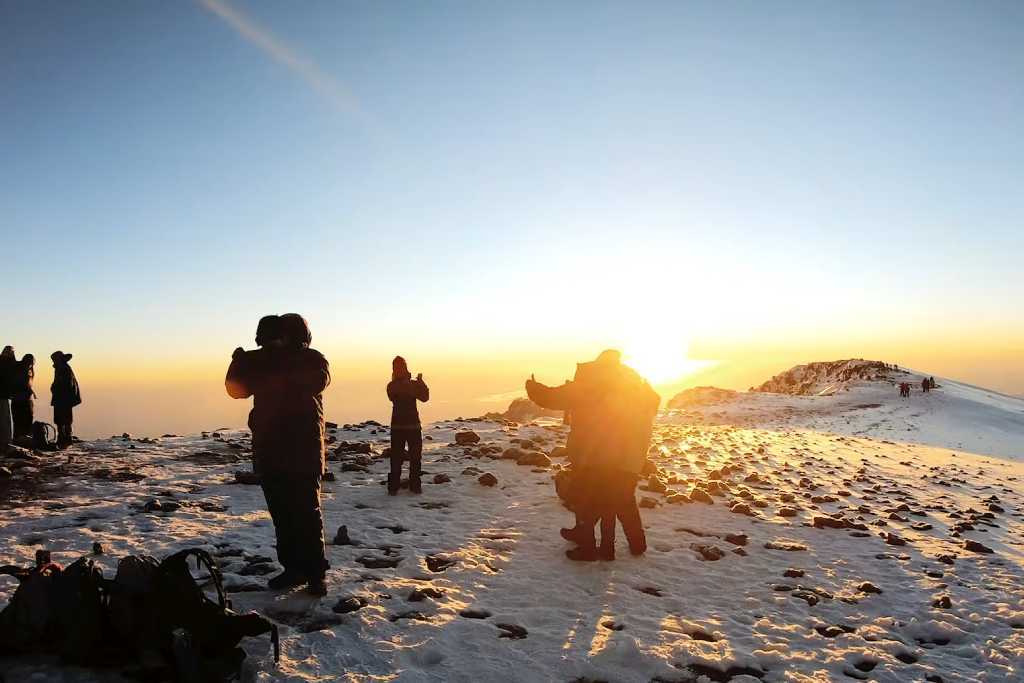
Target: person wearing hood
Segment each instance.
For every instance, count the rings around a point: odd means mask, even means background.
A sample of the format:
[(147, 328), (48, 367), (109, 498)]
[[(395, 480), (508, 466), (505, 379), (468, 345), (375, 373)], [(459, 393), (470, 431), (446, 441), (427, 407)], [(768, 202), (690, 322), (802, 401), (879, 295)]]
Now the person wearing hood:
[[(619, 351), (606, 350), (591, 362), (578, 364), (574, 380), (557, 387), (549, 387), (530, 377), (525, 386), (529, 398), (541, 407), (570, 412), (572, 417), (566, 448), (575, 469), (579, 470), (572, 485), (577, 526), (562, 531), (562, 536), (577, 543), (578, 547), (565, 552), (569, 559), (580, 561), (614, 560), (614, 541), (616, 520), (621, 522), (632, 554), (639, 555), (646, 551), (646, 539), (635, 496), (635, 486), (646, 462), (647, 452), (660, 397), (635, 371), (621, 363)], [(602, 534), (600, 549), (596, 544), (594, 527), (600, 521)]]
[(51, 354), (54, 370), (54, 379), (51, 385), (51, 403), (54, 413), (54, 423), (57, 429), (57, 442), (58, 448), (65, 448), (71, 445), (72, 441), (73, 408), (80, 405), (82, 401), (78, 382), (74, 372), (69, 363), (72, 358), (72, 354), (66, 354), (59, 350)]
[[(235, 399), (255, 398), (250, 416), (253, 450), (267, 505), (275, 526), (278, 559), (284, 570), (268, 581), (268, 588), (276, 591), (305, 584), (312, 595), (326, 595), (327, 560), (320, 503), (321, 482), (325, 464), (324, 438), (325, 430), (322, 393), (330, 382), (329, 364), (323, 355), (309, 347), (311, 336), (306, 320), (297, 314), (286, 314), (277, 319), (277, 337), (268, 336), (263, 348), (256, 352), (235, 351), (225, 379), (226, 392)], [(275, 323), (270, 321), (267, 330), (273, 330)]]
[(16, 356), (12, 346), (5, 346), (0, 354), (0, 453), (5, 452), (12, 439), (13, 434), (12, 425), (11, 404), (10, 400), (11, 394), (11, 387), (16, 361)]
[(400, 487), (403, 460), (408, 456), (409, 464), (409, 491), (415, 494), (422, 493), (421, 480), (422, 435), (417, 406), (417, 401), (425, 402), (429, 401), (429, 390), (420, 373), (413, 379), (405, 359), (398, 355), (392, 361), (392, 378), (386, 389), (387, 395), (393, 406), (391, 424), (390, 471), (387, 486), (389, 495), (396, 495)]
[(25, 354), (21, 360), (16, 363), (10, 387), (11, 395), (11, 409), (13, 420), (13, 435), (15, 439), (31, 436), (34, 417), (34, 400), (36, 396), (33, 388), (35, 360), (33, 354)]

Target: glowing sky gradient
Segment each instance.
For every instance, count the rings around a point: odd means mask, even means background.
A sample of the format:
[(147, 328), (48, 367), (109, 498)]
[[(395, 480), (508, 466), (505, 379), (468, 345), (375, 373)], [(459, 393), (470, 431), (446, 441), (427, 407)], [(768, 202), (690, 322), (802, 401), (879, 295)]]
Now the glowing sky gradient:
[(1024, 48), (1024, 4), (1018, 2), (622, 3), (284, 3), (205, 0), (194, 3), (0, 2), (0, 229), (4, 256), (0, 342), (44, 358), (57, 347), (74, 353), (85, 396), (83, 432), (194, 430), (241, 423), (246, 407), (225, 397), (220, 382), (232, 347), (251, 344), (256, 321), (265, 312), (300, 311), (311, 320), (315, 343), (336, 367), (327, 412), (342, 421), (387, 416), (383, 389), (392, 356), (399, 352), (434, 382), (428, 418), (497, 408), (478, 399), (515, 391), (529, 371), (552, 383), (572, 374), (573, 363), (611, 345), (690, 370), (686, 358), (721, 361), (681, 380), (665, 370), (663, 393), (695, 381), (745, 388), (794, 363), (854, 356), (878, 358), (1024, 395)]

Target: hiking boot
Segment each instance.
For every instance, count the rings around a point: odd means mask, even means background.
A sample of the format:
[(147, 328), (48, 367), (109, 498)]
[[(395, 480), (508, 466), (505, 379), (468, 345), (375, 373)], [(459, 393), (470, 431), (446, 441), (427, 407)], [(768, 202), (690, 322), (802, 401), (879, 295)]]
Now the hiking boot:
[(326, 596), (328, 592), (326, 584), (325, 577), (319, 576), (308, 580), (306, 587), (306, 592), (311, 595), (318, 596)]
[(566, 540), (575, 543), (579, 543), (580, 537), (580, 529), (576, 526), (571, 528), (561, 528), (560, 533), (561, 537)]
[(410, 478), (409, 483), (409, 489), (411, 493), (416, 494), (422, 494), (422, 487), (420, 478)]
[(647, 549), (647, 545), (645, 540), (639, 543), (635, 544), (630, 544), (630, 551), (631, 555), (636, 556), (640, 556), (644, 554)]
[(279, 590), (291, 588), (304, 584), (308, 581), (307, 577), (295, 572), (285, 569), (285, 570), (269, 579), (267, 583), (268, 590)]
[(578, 547), (565, 551), (566, 557), (572, 561), (589, 562), (593, 562), (599, 560), (597, 549), (593, 547), (589, 548)]

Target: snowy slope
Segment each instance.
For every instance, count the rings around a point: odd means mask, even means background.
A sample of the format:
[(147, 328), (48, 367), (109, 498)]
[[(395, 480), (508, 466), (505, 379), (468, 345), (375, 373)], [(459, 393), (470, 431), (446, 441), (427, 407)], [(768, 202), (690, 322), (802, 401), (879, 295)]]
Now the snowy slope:
[[(275, 571), (272, 529), (259, 489), (230, 483), (248, 440), (244, 432), (162, 439), (152, 443), (114, 439), (81, 444), (65, 454), (45, 456), (15, 474), (40, 486), (9, 489), (0, 523), (0, 563), (29, 563), (36, 547), (51, 548), (57, 561), (69, 562), (99, 541), (107, 552), (98, 558), (111, 575), (119, 557), (129, 553), (165, 554), (183, 546), (204, 545), (220, 557), (236, 608), (261, 610), (284, 626), (284, 659), (275, 669), (265, 639), (251, 640), (245, 680), (328, 681), (799, 681), (869, 680), (1019, 681), (1024, 663), (1024, 555), (1021, 543), (1024, 464), (964, 452), (787, 427), (766, 413), (767, 429), (692, 423), (701, 415), (676, 411), (659, 421), (652, 457), (667, 492), (641, 491), (650, 549), (644, 558), (630, 558), (621, 539), (616, 562), (580, 565), (565, 560), (558, 528), (571, 520), (554, 496), (550, 470), (490, 459), (511, 445), (548, 451), (563, 442), (564, 430), (557, 422), (521, 427), (497, 422), (441, 423), (426, 429), (425, 482), (446, 473), (450, 482), (426, 485), (423, 496), (384, 495), (385, 459), (374, 456), (362, 472), (358, 455), (330, 463), (338, 481), (325, 484), (324, 505), (328, 534), (344, 523), (356, 545), (330, 546), (329, 597), (260, 592), (265, 572)], [(33, 659), (0, 662), (5, 681), (119, 681), (117, 672), (85, 672)], [(370, 442), (379, 453), (387, 431), (367, 427), (335, 433), (339, 439)], [(942, 383), (944, 392), (927, 397), (939, 401), (1003, 404)], [(450, 445), (459, 429), (474, 429), (483, 439), (473, 448)], [(348, 595), (366, 601), (363, 608), (341, 615), (331, 609)], [(143, 505), (154, 498), (179, 505), (175, 511), (144, 512)], [(500, 481), (493, 489), (478, 483), (477, 471), (491, 471)], [(968, 551), (966, 540), (980, 541), (992, 554)], [(14, 585), (0, 578), (0, 601), (8, 598)], [(427, 557), (450, 561), (448, 568), (428, 567)], [(376, 560), (392, 560), (394, 568), (367, 568)], [(812, 418), (842, 422), (842, 412)]]
[[(729, 424), (766, 428), (795, 427), (966, 450), (970, 452), (1024, 460), (1024, 399), (1018, 398), (936, 376), (937, 388), (928, 393), (921, 392), (921, 381), (926, 375), (915, 371), (901, 370), (886, 378), (874, 380), (848, 379), (843, 381), (841, 390), (829, 395), (802, 395), (756, 392), (739, 392), (728, 403), (714, 402), (703, 405), (688, 404), (680, 414), (688, 420), (711, 424)], [(898, 394), (897, 382), (909, 382), (913, 388), (909, 399), (901, 399)], [(818, 375), (814, 383), (815, 388), (830, 383)]]

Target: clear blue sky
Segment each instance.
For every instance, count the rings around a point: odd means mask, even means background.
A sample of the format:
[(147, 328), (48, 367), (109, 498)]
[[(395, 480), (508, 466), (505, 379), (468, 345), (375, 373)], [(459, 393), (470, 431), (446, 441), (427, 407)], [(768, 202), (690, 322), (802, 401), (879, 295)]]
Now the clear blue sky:
[(613, 285), (652, 300), (646, 311), (690, 311), (690, 341), (746, 335), (736, 317), (806, 327), (816, 314), (832, 336), (873, 324), (876, 338), (926, 325), (1006, 332), (1010, 345), (1021, 341), (1024, 282), (1024, 2), (281, 3), (280, 2), (0, 2), (0, 233), (4, 246), (4, 310), (0, 333), (26, 347), (74, 346), (82, 354), (109, 357), (141, 352), (162, 360), (248, 342), (258, 314), (300, 309), (340, 352), (414, 330), (430, 348), (456, 351), (464, 343), (587, 338), (579, 329), (609, 324), (617, 313), (578, 302)]

